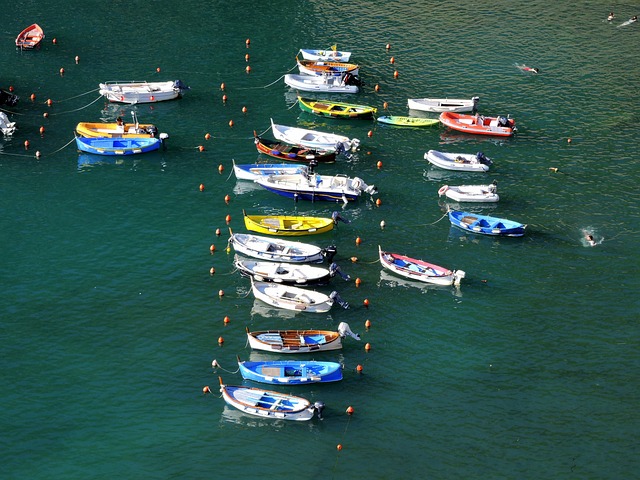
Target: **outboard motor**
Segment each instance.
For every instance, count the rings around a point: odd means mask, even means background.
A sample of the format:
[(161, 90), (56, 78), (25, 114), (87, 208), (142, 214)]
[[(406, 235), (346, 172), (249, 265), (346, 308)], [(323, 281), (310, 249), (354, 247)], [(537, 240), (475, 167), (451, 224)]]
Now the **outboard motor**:
[(331, 245), (321, 250), (321, 252), (323, 256), (327, 261), (327, 262), (331, 262), (336, 254), (337, 253), (337, 249), (335, 245)]
[(348, 281), (352, 278), (347, 274), (343, 273), (340, 267), (339, 267), (335, 262), (330, 264), (329, 269), (331, 278), (332, 277), (336, 275), (334, 274), (339, 274), (343, 280)]
[(18, 103), (19, 97), (16, 95), (6, 91), (7, 90), (0, 89), (0, 105), (4, 104), (10, 107), (13, 107)]
[(332, 214), (333, 223), (337, 225), (339, 221), (341, 221), (347, 224), (351, 223), (350, 222), (349, 220), (341, 216), (339, 212), (335, 211)]
[(498, 126), (501, 127), (510, 127), (510, 123), (508, 119), (507, 118), (503, 116), (499, 116), (497, 120), (498, 122)]
[(341, 337), (344, 338), (348, 335), (358, 341), (360, 341), (361, 340), (359, 334), (352, 332), (349, 325), (345, 322), (341, 322), (338, 326), (338, 332)]
[(338, 293), (337, 291), (332, 291), (330, 295), (329, 296), (333, 301), (345, 309), (349, 309), (349, 303), (342, 299)]
[(310, 174), (314, 173), (314, 169), (318, 166), (318, 161), (314, 159), (309, 160), (308, 169), (308, 173)]
[(174, 89), (177, 89), (181, 91), (184, 90), (190, 90), (190, 87), (185, 84), (180, 80), (175, 80), (173, 85)]
[(315, 402), (312, 408), (313, 408), (317, 415), (320, 420), (323, 420), (322, 413), (325, 407), (324, 403), (320, 401), (316, 401), (318, 402)]
[(166, 150), (166, 139), (170, 137), (169, 136), (167, 133), (161, 133), (159, 136), (163, 149), (164, 150)]
[(158, 132), (157, 126), (151, 125), (144, 128), (144, 132), (148, 133), (149, 134), (155, 138), (157, 138)]
[(486, 157), (484, 153), (479, 151), (476, 155), (477, 160), (481, 163), (489, 166), (492, 165), (493, 162), (487, 157)]
[(360, 145), (360, 140), (356, 138), (355, 138), (351, 140), (350, 149), (352, 152), (356, 152)]
[(348, 72), (346, 73), (345, 73), (342, 80), (344, 84), (344, 85), (351, 86), (361, 86), (365, 84), (359, 79), (358, 75), (354, 75), (349, 72)]

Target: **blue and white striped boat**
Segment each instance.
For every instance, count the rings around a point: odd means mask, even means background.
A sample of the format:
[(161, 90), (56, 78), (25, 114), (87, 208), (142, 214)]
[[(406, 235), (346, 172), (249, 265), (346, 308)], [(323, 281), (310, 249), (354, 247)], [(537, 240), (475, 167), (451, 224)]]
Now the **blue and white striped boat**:
[(118, 137), (84, 137), (76, 136), (76, 142), (78, 150), (83, 152), (100, 155), (130, 155), (151, 152), (159, 149), (165, 137), (162, 139), (147, 137), (124, 138)]
[(296, 385), (312, 383), (322, 383), (339, 381), (343, 378), (341, 365), (337, 362), (317, 361), (276, 360), (272, 361), (242, 361), (238, 357), (238, 364), (240, 372), (244, 379), (262, 383)]
[(511, 220), (473, 213), (452, 210), (448, 213), (451, 224), (463, 230), (479, 234), (498, 236), (508, 236), (517, 237), (524, 236), (526, 225)]

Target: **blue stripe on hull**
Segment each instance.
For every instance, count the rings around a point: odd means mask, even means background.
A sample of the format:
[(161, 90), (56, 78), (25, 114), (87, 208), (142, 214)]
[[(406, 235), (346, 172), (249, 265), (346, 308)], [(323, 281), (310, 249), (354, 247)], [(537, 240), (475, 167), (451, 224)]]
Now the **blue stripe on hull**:
[[(341, 202), (343, 201), (343, 197), (341, 193), (315, 192), (307, 192), (284, 190), (262, 185), (268, 190), (279, 195), (294, 199), (297, 193), (297, 199), (312, 201), (324, 201)], [(357, 195), (349, 194), (344, 194), (344, 195), (348, 201), (356, 201), (358, 197)]]

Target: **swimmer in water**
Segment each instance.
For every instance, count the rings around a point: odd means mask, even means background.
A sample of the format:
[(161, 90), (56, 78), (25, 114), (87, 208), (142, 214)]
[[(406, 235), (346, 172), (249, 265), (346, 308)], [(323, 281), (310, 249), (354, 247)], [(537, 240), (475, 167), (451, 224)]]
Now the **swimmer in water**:
[(637, 22), (638, 18), (637, 20), (637, 16), (634, 16), (628, 21), (633, 22)]
[(587, 234), (585, 237), (585, 239), (588, 245), (594, 247), (592, 246), (596, 246), (597, 243), (596, 242), (591, 234)]
[(529, 67), (525, 65), (518, 65), (518, 67), (521, 71), (534, 73), (537, 74), (541, 71), (537, 68), (533, 67)]
[(608, 21), (612, 21), (615, 17), (614, 16), (614, 12), (610, 12), (607, 18)]

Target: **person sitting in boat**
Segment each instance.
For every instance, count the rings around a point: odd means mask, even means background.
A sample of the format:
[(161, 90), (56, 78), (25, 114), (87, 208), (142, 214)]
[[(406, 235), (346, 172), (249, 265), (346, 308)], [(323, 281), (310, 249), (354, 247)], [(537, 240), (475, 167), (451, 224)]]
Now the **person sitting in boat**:
[(125, 131), (125, 124), (122, 118), (123, 117), (117, 117), (116, 122), (117, 126), (116, 127), (116, 131), (124, 133)]

